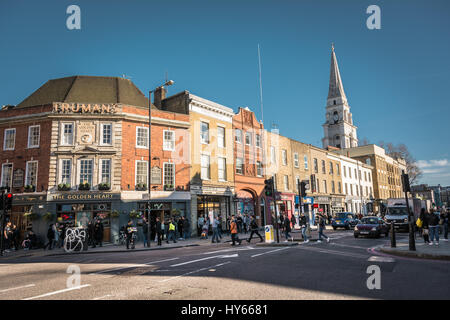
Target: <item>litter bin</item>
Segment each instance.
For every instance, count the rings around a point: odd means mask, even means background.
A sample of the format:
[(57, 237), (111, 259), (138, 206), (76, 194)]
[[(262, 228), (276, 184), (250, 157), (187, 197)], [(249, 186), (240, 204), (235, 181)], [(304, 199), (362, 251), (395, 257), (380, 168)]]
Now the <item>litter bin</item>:
[(275, 242), (274, 238), (274, 234), (273, 227), (272, 225), (266, 225), (265, 228), (265, 242), (268, 243), (273, 243)]

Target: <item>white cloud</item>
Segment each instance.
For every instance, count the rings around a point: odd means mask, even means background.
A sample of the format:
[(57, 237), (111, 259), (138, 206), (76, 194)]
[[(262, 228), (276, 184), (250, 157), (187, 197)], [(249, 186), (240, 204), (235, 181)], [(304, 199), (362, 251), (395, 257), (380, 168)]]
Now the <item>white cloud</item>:
[(447, 159), (444, 159), (440, 160), (420, 160), (415, 163), (421, 168), (438, 167), (442, 167), (449, 166), (450, 164), (449, 160)]
[(439, 184), (444, 185), (450, 185), (450, 161), (447, 159), (441, 159), (437, 160), (420, 160), (415, 163), (422, 169), (423, 175), (420, 180), (424, 183), (427, 183), (431, 185), (435, 185)]

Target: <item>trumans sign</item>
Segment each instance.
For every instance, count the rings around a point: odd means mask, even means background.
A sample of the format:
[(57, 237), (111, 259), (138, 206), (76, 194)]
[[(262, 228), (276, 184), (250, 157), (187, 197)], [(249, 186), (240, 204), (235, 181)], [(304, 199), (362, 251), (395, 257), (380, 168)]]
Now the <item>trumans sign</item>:
[(96, 104), (74, 103), (69, 103), (53, 102), (53, 113), (85, 113), (83, 114), (90, 113), (116, 113), (118, 110), (118, 105), (114, 104)]

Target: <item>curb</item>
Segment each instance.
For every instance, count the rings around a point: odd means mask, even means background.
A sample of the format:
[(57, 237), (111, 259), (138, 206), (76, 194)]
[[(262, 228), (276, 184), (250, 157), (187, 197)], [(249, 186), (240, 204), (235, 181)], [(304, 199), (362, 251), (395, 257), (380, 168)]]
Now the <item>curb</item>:
[(279, 243), (256, 243), (256, 246), (261, 247), (286, 247), (295, 246), (299, 245), (298, 242), (297, 242), (293, 241), (295, 242)]
[(158, 250), (165, 250), (181, 248), (187, 247), (200, 246), (199, 244), (190, 244), (186, 245), (173, 247), (156, 247), (147, 249), (141, 248), (143, 249), (125, 249), (115, 250), (93, 251), (81, 251), (69, 253), (65, 252), (63, 253), (59, 253), (44, 255), (47, 256), (61, 256), (66, 255), (83, 254), (110, 253), (114, 253), (135, 252), (151, 251)]
[(441, 260), (450, 261), (450, 255), (439, 255), (424, 253), (405, 251), (401, 251), (393, 249), (387, 248), (379, 248), (378, 250), (384, 253), (386, 253), (392, 255), (402, 256), (406, 257), (423, 259), (436, 260)]

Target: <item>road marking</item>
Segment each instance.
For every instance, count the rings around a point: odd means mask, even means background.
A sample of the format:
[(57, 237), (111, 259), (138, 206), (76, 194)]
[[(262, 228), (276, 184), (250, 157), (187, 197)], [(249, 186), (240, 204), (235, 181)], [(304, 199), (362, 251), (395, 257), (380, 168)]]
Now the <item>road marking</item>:
[(248, 247), (240, 248), (236, 248), (226, 249), (214, 251), (202, 253), (204, 255), (218, 253), (224, 252), (237, 251), (251, 250), (260, 249), (266, 249), (264, 248), (255, 248), (251, 246), (246, 246)]
[(395, 259), (389, 257), (377, 256), (372, 256), (366, 261), (373, 262), (382, 262), (391, 263), (395, 262)]
[(199, 269), (194, 271), (188, 272), (184, 274), (170, 278), (158, 281), (160, 283), (161, 283), (173, 280), (187, 275), (200, 272), (206, 270), (221, 266), (225, 265), (232, 262), (228, 261), (230, 262), (227, 262), (219, 264), (212, 266), (207, 267)]
[(148, 262), (143, 264), (137, 264), (129, 265), (125, 267), (120, 267), (109, 269), (91, 273), (89, 273), (89, 275), (93, 275), (105, 273), (122, 270), (128, 269), (132, 268), (143, 267), (154, 264), (162, 262), (171, 261), (179, 259), (180, 258), (169, 258), (171, 259), (167, 259), (161, 260)]
[(80, 289), (91, 286), (90, 284), (85, 284), (87, 285), (83, 285), (75, 287), (65, 289), (52, 292), (51, 292), (37, 296), (26, 298), (21, 300), (29, 300), (41, 298), (49, 296), (67, 292)]
[(0, 293), (2, 293), (14, 290), (25, 288), (33, 287), (36, 285), (34, 284), (28, 284), (28, 285), (17, 287), (11, 288), (0, 290)]
[(307, 250), (315, 252), (325, 253), (351, 257), (357, 258), (361, 258), (365, 259), (368, 257), (365, 255), (352, 253), (339, 251), (326, 249), (318, 247), (314, 248), (310, 247), (298, 247), (298, 249)]
[(169, 266), (171, 267), (175, 267), (184, 265), (193, 263), (206, 260), (216, 258), (223, 257), (223, 255), (218, 255), (220, 256), (205, 257), (207, 258), (198, 259), (185, 262), (177, 264), (171, 265)]
[(330, 242), (332, 243), (328, 243), (334, 246), (347, 247), (351, 248), (362, 249), (366, 250), (369, 248), (365, 247), (357, 246), (349, 245), (337, 243)]
[(250, 258), (252, 258), (263, 255), (278, 251), (285, 250), (285, 249), (289, 249), (289, 247), (285, 247), (283, 248), (277, 249), (262, 253), (250, 256), (252, 257)]
[(108, 297), (112, 297), (113, 296), (109, 294), (104, 296), (103, 296), (92, 299), (93, 300), (100, 300)]

